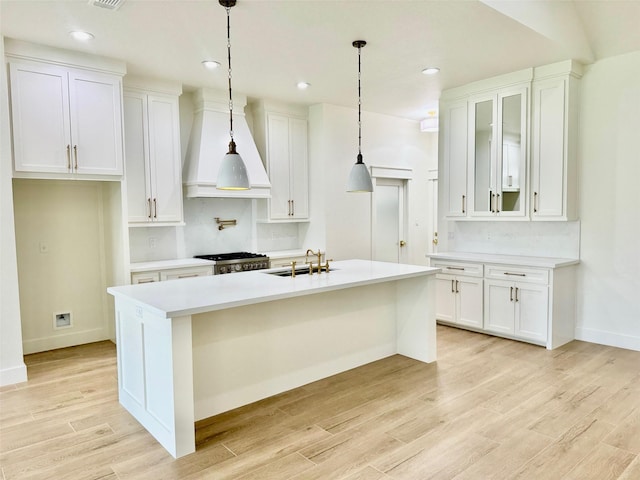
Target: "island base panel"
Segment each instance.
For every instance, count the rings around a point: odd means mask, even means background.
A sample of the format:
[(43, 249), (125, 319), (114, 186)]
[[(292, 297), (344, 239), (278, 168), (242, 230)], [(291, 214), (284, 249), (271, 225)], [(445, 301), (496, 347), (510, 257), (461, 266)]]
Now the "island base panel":
[(116, 299), (116, 325), (119, 401), (159, 442), (175, 459), (195, 451), (195, 432), (193, 410), (193, 376), (191, 350), (192, 343), (191, 330), (191, 316), (168, 319), (160, 317), (131, 302)]

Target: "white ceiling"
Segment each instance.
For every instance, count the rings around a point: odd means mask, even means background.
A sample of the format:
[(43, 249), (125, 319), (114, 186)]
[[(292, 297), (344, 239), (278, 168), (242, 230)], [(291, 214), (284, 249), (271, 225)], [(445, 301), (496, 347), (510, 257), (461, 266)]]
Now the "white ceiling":
[[(233, 88), (249, 96), (309, 104), (324, 102), (353, 107), (357, 106), (357, 51), (350, 43), (358, 38), (368, 41), (362, 52), (362, 109), (414, 119), (426, 118), (428, 110), (436, 106), (441, 90), (499, 74), (571, 58), (590, 63), (601, 58), (640, 50), (640, 0), (541, 0), (533, 1), (483, 0), (239, 0), (231, 10)], [(125, 60), (129, 73), (182, 82), (185, 92), (197, 87), (226, 88), (226, 12), (217, 0), (127, 0), (114, 12), (88, 4), (87, 0), (0, 0), (0, 29), (8, 37)], [(90, 43), (80, 44), (69, 37), (68, 32), (79, 28), (96, 35)], [(224, 66), (213, 73), (202, 68), (201, 60), (216, 59)], [(431, 78), (420, 73), (424, 67), (436, 65), (442, 71)], [(296, 90), (296, 83), (303, 80), (312, 84), (307, 91)]]

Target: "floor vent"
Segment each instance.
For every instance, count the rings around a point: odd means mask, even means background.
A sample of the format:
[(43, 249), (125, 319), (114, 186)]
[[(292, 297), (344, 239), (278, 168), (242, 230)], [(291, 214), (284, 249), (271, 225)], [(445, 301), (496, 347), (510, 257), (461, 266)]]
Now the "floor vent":
[(110, 10), (116, 10), (123, 4), (125, 0), (89, 0), (88, 4), (95, 6), (103, 8)]

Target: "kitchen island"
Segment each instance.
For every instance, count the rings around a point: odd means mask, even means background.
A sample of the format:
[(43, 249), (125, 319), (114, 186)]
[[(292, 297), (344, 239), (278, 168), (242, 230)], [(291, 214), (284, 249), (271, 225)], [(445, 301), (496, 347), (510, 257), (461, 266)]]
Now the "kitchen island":
[(333, 262), (329, 273), (283, 277), (275, 275), (276, 269), (192, 278), (155, 283), (112, 287), (107, 291), (115, 297), (119, 398), (122, 405), (176, 458), (195, 452), (195, 422), (217, 414), (397, 353), (425, 362), (436, 360), (435, 317), (435, 275), (437, 268), (360, 260)]

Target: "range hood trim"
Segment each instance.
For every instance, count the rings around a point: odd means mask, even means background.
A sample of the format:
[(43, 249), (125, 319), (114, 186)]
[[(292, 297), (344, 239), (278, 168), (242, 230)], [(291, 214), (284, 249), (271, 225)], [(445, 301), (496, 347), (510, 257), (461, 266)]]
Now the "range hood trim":
[(226, 92), (202, 88), (193, 93), (194, 107), (194, 120), (190, 137), (183, 178), (185, 194), (188, 198), (201, 197), (230, 198), (271, 198), (271, 185), (265, 168), (247, 123), (244, 109), (247, 103), (246, 96), (234, 94), (234, 136), (238, 145), (238, 153), (242, 156), (249, 174), (250, 190), (220, 190), (216, 188), (217, 173), (219, 164), (228, 148), (229, 139), (228, 120), (229, 110), (228, 97), (225, 101)]

